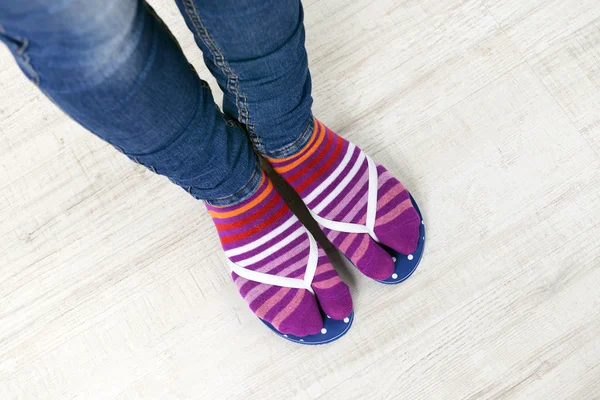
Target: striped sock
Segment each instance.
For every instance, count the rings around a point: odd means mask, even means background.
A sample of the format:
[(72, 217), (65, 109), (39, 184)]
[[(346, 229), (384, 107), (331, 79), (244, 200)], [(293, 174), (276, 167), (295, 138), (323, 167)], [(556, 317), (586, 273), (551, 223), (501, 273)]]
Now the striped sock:
[[(324, 218), (336, 221), (364, 224), (366, 220), (368, 177), (368, 165), (359, 148), (342, 138), (315, 119), (315, 128), (312, 136), (307, 145), (299, 153), (284, 159), (268, 159), (274, 168), (300, 195), (311, 210)], [(378, 179), (378, 194), (375, 233), (382, 243), (403, 254), (410, 254), (415, 250), (418, 242), (420, 219), (410, 200), (408, 190), (381, 165), (377, 165)], [(393, 262), (390, 255), (377, 244), (367, 233), (344, 233), (323, 228), (329, 240), (337, 247), (367, 276), (380, 280), (390, 277), (394, 270)]]
[[(206, 205), (216, 226), (225, 253), (230, 260), (238, 265), (247, 269), (279, 276), (302, 279), (305, 271), (309, 254), (309, 240), (305, 229), (277, 192), (269, 178), (263, 173), (263, 179), (258, 189), (250, 198), (234, 206), (220, 207)], [(311, 286), (318, 300), (307, 290), (276, 286), (250, 281), (232, 272), (233, 279), (240, 293), (247, 302), (251, 310), (260, 318), (270, 323), (280, 332), (300, 336), (319, 333), (323, 326), (319, 305), (327, 315), (336, 319), (343, 319), (352, 312), (352, 301), (348, 287), (340, 278), (332, 266), (322, 248), (318, 245), (318, 266)]]

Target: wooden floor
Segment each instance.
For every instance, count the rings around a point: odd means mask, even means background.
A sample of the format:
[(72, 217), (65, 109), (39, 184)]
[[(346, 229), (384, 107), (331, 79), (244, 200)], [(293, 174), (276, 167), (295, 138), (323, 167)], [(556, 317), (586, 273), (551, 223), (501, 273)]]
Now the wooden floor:
[[(249, 310), (230, 281), (223, 253), (204, 207), (167, 181), (136, 165), (68, 119), (23, 78), (5, 48), (0, 49), (0, 399), (600, 399), (600, 8), (597, 0), (305, 0), (307, 44), (314, 84), (315, 114), (337, 132), (361, 146), (405, 183), (422, 207), (429, 234), (425, 257), (413, 277), (398, 287), (384, 286), (364, 278), (347, 264), (339, 265), (355, 299), (356, 323), (345, 337), (329, 346), (307, 347), (287, 343), (269, 332)], [(201, 75), (209, 79), (201, 57), (172, 0), (151, 1), (172, 29)]]

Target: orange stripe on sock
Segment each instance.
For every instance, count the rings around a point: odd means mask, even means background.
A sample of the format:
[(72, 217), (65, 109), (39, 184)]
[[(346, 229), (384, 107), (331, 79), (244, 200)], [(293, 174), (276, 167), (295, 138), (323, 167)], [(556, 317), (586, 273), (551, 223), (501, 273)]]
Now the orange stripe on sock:
[(272, 199), (265, 204), (261, 205), (261, 208), (258, 208), (256, 212), (250, 213), (243, 218), (229, 223), (220, 223), (215, 221), (218, 231), (221, 232), (225, 230), (248, 226), (254, 221), (257, 220), (264, 215), (269, 211), (275, 207), (281, 201), (280, 197), (276, 194)]
[(322, 134), (318, 135), (316, 142), (314, 142), (310, 148), (308, 148), (304, 154), (293, 162), (289, 164), (282, 167), (277, 167), (275, 164), (274, 168), (277, 172), (281, 174), (293, 169), (302, 163), (315, 152), (323, 141), (325, 137), (325, 129), (323, 126)]
[(302, 165), (291, 175), (286, 177), (286, 180), (291, 184), (303, 176), (306, 177), (329, 150), (332, 146), (336, 144), (334, 137), (328, 137), (328, 131), (325, 134), (325, 144), (321, 146), (317, 153), (313, 153), (314, 157), (303, 165)]
[[(267, 197), (271, 192), (273, 188), (271, 181), (269, 181), (264, 191), (258, 196), (253, 200), (247, 204), (234, 210), (226, 212), (221, 212), (213, 210), (209, 210), (209, 214), (210, 214), (212, 218), (217, 218), (222, 219), (234, 217), (247, 211), (255, 206)], [(264, 171), (259, 188), (263, 184), (266, 177)]]

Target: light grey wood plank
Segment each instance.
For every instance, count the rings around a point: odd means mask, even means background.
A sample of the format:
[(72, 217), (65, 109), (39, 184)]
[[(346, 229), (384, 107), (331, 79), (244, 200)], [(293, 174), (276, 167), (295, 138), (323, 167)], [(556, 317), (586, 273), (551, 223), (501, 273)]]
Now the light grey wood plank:
[(600, 155), (600, 17), (550, 47), (545, 51), (536, 56), (531, 58), (530, 63), (542, 81), (598, 155)]
[(597, 398), (600, 393), (597, 381), (600, 364), (600, 339), (596, 334), (600, 328), (600, 320), (597, 314), (598, 294), (597, 289), (600, 279), (598, 234), (600, 236), (600, 226), (596, 225), (559, 248), (540, 261), (520, 268), (514, 266), (485, 293), (469, 301), (465, 305), (410, 341), (405, 342), (378, 362), (327, 392), (321, 398), (395, 398), (442, 399), (452, 398), (489, 399)]
[(592, 0), (532, 0), (528, 1), (508, 0), (483, 0), (483, 2), (509, 36), (516, 46), (527, 58), (546, 50), (549, 46), (576, 31), (600, 16), (600, 9), (596, 1)]
[[(358, 299), (367, 304), (359, 330), (362, 335), (361, 348), (369, 350), (356, 362), (364, 365), (343, 382), (323, 394), (322, 399), (337, 396), (341, 398), (482, 398), (486, 392), (499, 393), (510, 387), (508, 377), (516, 373), (523, 378), (539, 367), (537, 356), (547, 341), (558, 340), (554, 335), (567, 335), (585, 322), (590, 324), (564, 351), (577, 351), (572, 364), (590, 347), (597, 352), (598, 343), (591, 333), (598, 327), (598, 272), (600, 252), (597, 243), (600, 172), (598, 160), (528, 66), (523, 65), (419, 129), (401, 151), (382, 150), (375, 158), (409, 157), (409, 165), (421, 165), (410, 173), (434, 184), (423, 193), (426, 224), (430, 233), (427, 257), (417, 275), (390, 294), (388, 288), (361, 290)], [(572, 261), (548, 259), (557, 249), (584, 260), (580, 274), (590, 278), (582, 289), (573, 289), (558, 300), (552, 300), (553, 288), (539, 289), (551, 282), (558, 287), (574, 273)], [(550, 331), (538, 338), (531, 333), (538, 325), (530, 326), (529, 315), (542, 314), (535, 321)], [(499, 337), (511, 328), (511, 335), (500, 350), (494, 340), (483, 338), (495, 331)], [(545, 390), (537, 384), (538, 392), (528, 398), (557, 398), (554, 385)], [(595, 376), (591, 367), (581, 372), (582, 385), (591, 385)], [(477, 315), (465, 304), (479, 304), (486, 301), (503, 303), (483, 307)], [(584, 309), (577, 307), (580, 297), (589, 299)], [(551, 316), (558, 306), (563, 320)], [(506, 393), (498, 398), (518, 398), (517, 394)], [(545, 298), (552, 301), (552, 305), (536, 304)], [(417, 191), (427, 185), (418, 180), (416, 187)], [(581, 386), (571, 385), (571, 395)], [(585, 249), (585, 255), (578, 255), (579, 249)], [(563, 372), (569, 367), (560, 365)]]
[(355, 2), (350, 7), (343, 1), (328, 2), (327, 8), (316, 2), (322, 14), (307, 12), (307, 33), (318, 40), (307, 41), (307, 46), (314, 83), (315, 114), (333, 129), (367, 149), (384, 141), (399, 141), (415, 127), (442, 112), (508, 71), (523, 61), (519, 53), (480, 1), (443, 1), (449, 9), (442, 8), (439, 1), (425, 1), (379, 2)]

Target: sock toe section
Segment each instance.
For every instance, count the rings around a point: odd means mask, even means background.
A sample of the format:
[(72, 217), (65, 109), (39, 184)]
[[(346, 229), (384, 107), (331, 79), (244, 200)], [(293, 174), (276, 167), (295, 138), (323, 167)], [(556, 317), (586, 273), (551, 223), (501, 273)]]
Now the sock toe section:
[(370, 242), (369, 251), (363, 258), (358, 261), (357, 267), (366, 275), (376, 280), (384, 280), (390, 277), (394, 271), (394, 263), (390, 255), (378, 245), (369, 237)]
[(326, 314), (330, 317), (337, 320), (341, 320), (349, 316), (353, 308), (353, 304), (351, 294), (349, 288), (345, 283), (341, 281), (329, 289), (323, 290), (313, 286), (321, 307)]
[(282, 333), (298, 336), (305, 336), (319, 333), (323, 327), (323, 320), (318, 307), (316, 300), (312, 294), (306, 290), (296, 289), (297, 293), (295, 295), (298, 299), (298, 306), (292, 311), (284, 309), (275, 317), (271, 323)]
[(417, 212), (414, 207), (410, 207), (395, 219), (379, 226), (375, 226), (375, 232), (382, 243), (397, 251), (402, 254), (410, 254), (414, 252), (418, 244), (420, 232), (420, 227), (421, 221)]
[(349, 288), (341, 279), (330, 262), (324, 250), (319, 245), (319, 251), (318, 266), (312, 283), (312, 287), (316, 295), (322, 310), (331, 318), (340, 320), (348, 316), (351, 312), (353, 307), (352, 300)]
[(383, 280), (388, 278), (394, 273), (394, 263), (390, 255), (373, 240), (369, 235), (365, 234), (341, 233), (335, 237), (334, 243), (354, 264), (362, 273), (371, 278), (377, 280)]

